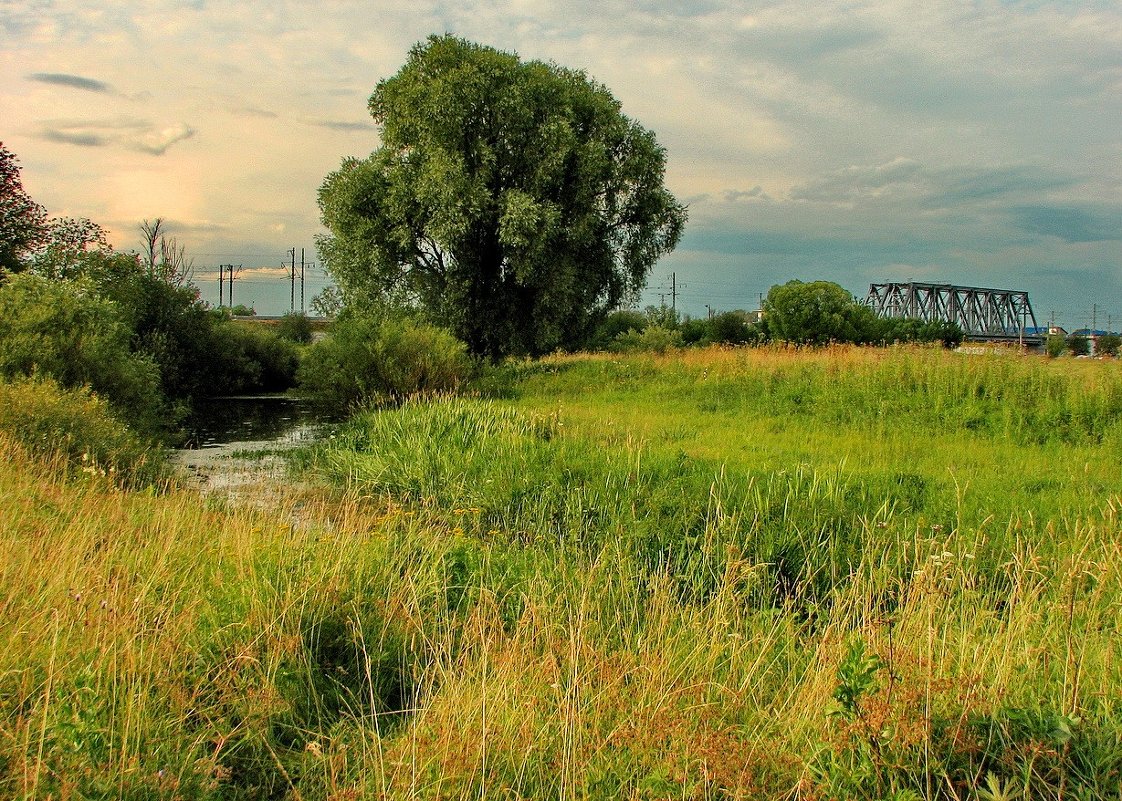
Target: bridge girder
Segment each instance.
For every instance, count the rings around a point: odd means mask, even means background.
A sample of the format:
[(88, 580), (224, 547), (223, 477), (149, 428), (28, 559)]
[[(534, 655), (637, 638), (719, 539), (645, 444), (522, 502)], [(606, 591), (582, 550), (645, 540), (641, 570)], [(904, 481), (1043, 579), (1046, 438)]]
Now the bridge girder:
[(886, 317), (919, 319), (925, 322), (941, 321), (957, 323), (968, 337), (974, 339), (1015, 339), (1021, 336), (1026, 328), (1037, 329), (1037, 324), (1027, 292), (940, 284), (914, 283), (871, 283), (866, 302), (878, 316)]

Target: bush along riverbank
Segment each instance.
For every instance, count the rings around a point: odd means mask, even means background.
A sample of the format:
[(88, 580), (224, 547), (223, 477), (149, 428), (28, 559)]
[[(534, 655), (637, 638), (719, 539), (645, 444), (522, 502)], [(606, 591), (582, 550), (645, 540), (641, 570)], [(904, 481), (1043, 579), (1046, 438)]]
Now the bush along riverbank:
[(433, 398), (361, 415), (307, 459), (307, 470), (337, 484), (341, 494), (324, 493), (312, 524), (294, 526), (270, 513), (204, 504), (193, 493), (120, 490), (99, 477), (29, 456), (23, 444), (0, 438), (4, 564), (0, 712), (0, 791), (16, 797), (193, 798), (1117, 798), (1122, 766), (1121, 667), (1116, 655), (1122, 596), (1121, 502), (1115, 462), (1122, 377), (1110, 364), (1058, 371), (1042, 360), (965, 359), (936, 351), (786, 350), (696, 351), (686, 356), (565, 357), (519, 366), (507, 399)]

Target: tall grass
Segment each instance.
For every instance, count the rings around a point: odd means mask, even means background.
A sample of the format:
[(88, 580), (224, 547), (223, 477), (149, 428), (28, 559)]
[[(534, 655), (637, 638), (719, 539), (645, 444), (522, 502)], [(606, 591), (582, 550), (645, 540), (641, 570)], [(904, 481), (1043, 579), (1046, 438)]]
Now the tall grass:
[[(706, 353), (679, 362), (643, 357), (556, 360), (523, 368), (515, 400), (418, 403), (360, 418), (317, 457), (322, 469), (351, 489), (345, 500), (304, 496), (301, 519), (207, 506), (186, 492), (154, 496), (72, 481), (59, 463), (44, 464), (1, 437), (0, 672), (0, 795), (20, 798), (834, 798), (1117, 798), (1122, 784), (1122, 662), (1117, 657), (1122, 607), (1122, 504), (1106, 448), (1083, 434), (1041, 438), (991, 425), (932, 429), (915, 399), (886, 398), (920, 416), (832, 422), (831, 385), (871, 404), (854, 386), (888, 392), (893, 357), (949, 387), (969, 379), (939, 371), (993, 370), (994, 381), (1029, 380), (1011, 367), (916, 353)], [(1101, 404), (1103, 443), (1115, 436), (1108, 397), (1119, 379), (1106, 371), (1069, 376)], [(995, 462), (1023, 465), (1051, 456), (1046, 489), (1031, 493), (1020, 476), (988, 477)], [(796, 391), (814, 398), (803, 417), (759, 411)], [(698, 409), (715, 381), (733, 398), (729, 415)], [(768, 401), (749, 391), (769, 369), (778, 374)], [(959, 452), (952, 475), (940, 462)], [(786, 426), (764, 443), (750, 438)]]

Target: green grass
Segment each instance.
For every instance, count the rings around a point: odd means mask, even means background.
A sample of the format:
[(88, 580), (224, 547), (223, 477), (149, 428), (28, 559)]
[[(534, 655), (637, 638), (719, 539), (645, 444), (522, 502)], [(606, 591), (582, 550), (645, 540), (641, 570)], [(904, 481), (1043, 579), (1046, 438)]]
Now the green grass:
[(127, 492), (30, 457), (21, 446), (1, 437), (0, 670), (0, 796), (21, 798), (738, 798), (1122, 798), (1122, 637), (1122, 495), (1116, 459), (1122, 439), (1122, 374), (1115, 363), (962, 356), (935, 351), (838, 349), (826, 351), (716, 350), (664, 356), (566, 357), (517, 366), (502, 400), (451, 398), (363, 414), (307, 461), (345, 493), (299, 498), (300, 518), (210, 507), (189, 494)]

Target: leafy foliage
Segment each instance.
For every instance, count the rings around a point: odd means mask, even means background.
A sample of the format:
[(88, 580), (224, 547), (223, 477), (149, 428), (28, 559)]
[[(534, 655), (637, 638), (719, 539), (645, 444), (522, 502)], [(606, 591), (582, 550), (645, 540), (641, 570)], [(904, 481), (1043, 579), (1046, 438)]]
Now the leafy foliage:
[(277, 326), (277, 334), (282, 338), (298, 344), (307, 344), (311, 342), (313, 331), (310, 319), (302, 313), (293, 312), (283, 315)]
[(25, 257), (36, 250), (47, 237), (47, 211), (32, 199), (23, 189), (17, 157), (0, 142), (0, 277), (7, 272), (17, 272), (23, 270)]
[(411, 395), (453, 392), (471, 377), (472, 367), (463, 343), (443, 330), (418, 322), (388, 318), (381, 320), (351, 316), (338, 321), (327, 338), (312, 346), (301, 366), (297, 377), (302, 390), (327, 407), (340, 410), (366, 404), (401, 400)]
[(770, 338), (793, 343), (819, 346), (834, 343), (876, 344), (938, 342), (949, 348), (958, 347), (965, 334), (957, 324), (945, 321), (925, 321), (914, 319), (878, 318), (870, 308), (860, 303), (839, 285), (824, 280), (807, 283), (794, 280), (771, 288), (764, 303), (764, 328)]
[(382, 146), (365, 160), (349, 159), (326, 180), (320, 192), (321, 216), (331, 235), (319, 241), (321, 256), (350, 303), (417, 305), (465, 341), (473, 353), (495, 357), (511, 353), (539, 354), (582, 345), (607, 312), (640, 288), (656, 259), (676, 246), (687, 212), (662, 185), (666, 155), (651, 132), (624, 116), (611, 92), (578, 71), (540, 62), (521, 62), (517, 56), (448, 36), (434, 37), (414, 47), (400, 73), (378, 84), (369, 107), (381, 130)]
[(1048, 357), (1055, 358), (1060, 356), (1067, 350), (1067, 343), (1065, 337), (1061, 334), (1049, 334), (1045, 341), (1045, 352)]
[(866, 307), (859, 305), (849, 293), (837, 284), (826, 281), (805, 282), (793, 280), (781, 285), (772, 286), (764, 303), (765, 320), (768, 332), (772, 338), (799, 344), (824, 345), (833, 342), (862, 342), (867, 340), (875, 322), (874, 314)]
[(130, 350), (130, 329), (123, 324), (114, 305), (94, 295), (90, 286), (83, 282), (54, 282), (35, 275), (13, 275), (0, 289), (0, 376), (50, 376), (66, 389), (88, 386), (105, 398), (131, 422), (147, 429), (157, 428), (164, 402), (159, 387), (159, 371), (151, 357)]
[(85, 387), (64, 390), (51, 378), (17, 378), (0, 382), (0, 433), (16, 441), (37, 457), (61, 457), (73, 473), (106, 476), (123, 485), (142, 485), (161, 481), (163, 477), (163, 454), (117, 419), (106, 402), (93, 394)]
[(1098, 337), (1096, 344), (1096, 350), (1098, 354), (1117, 357), (1122, 347), (1122, 338), (1117, 334), (1106, 334)]

